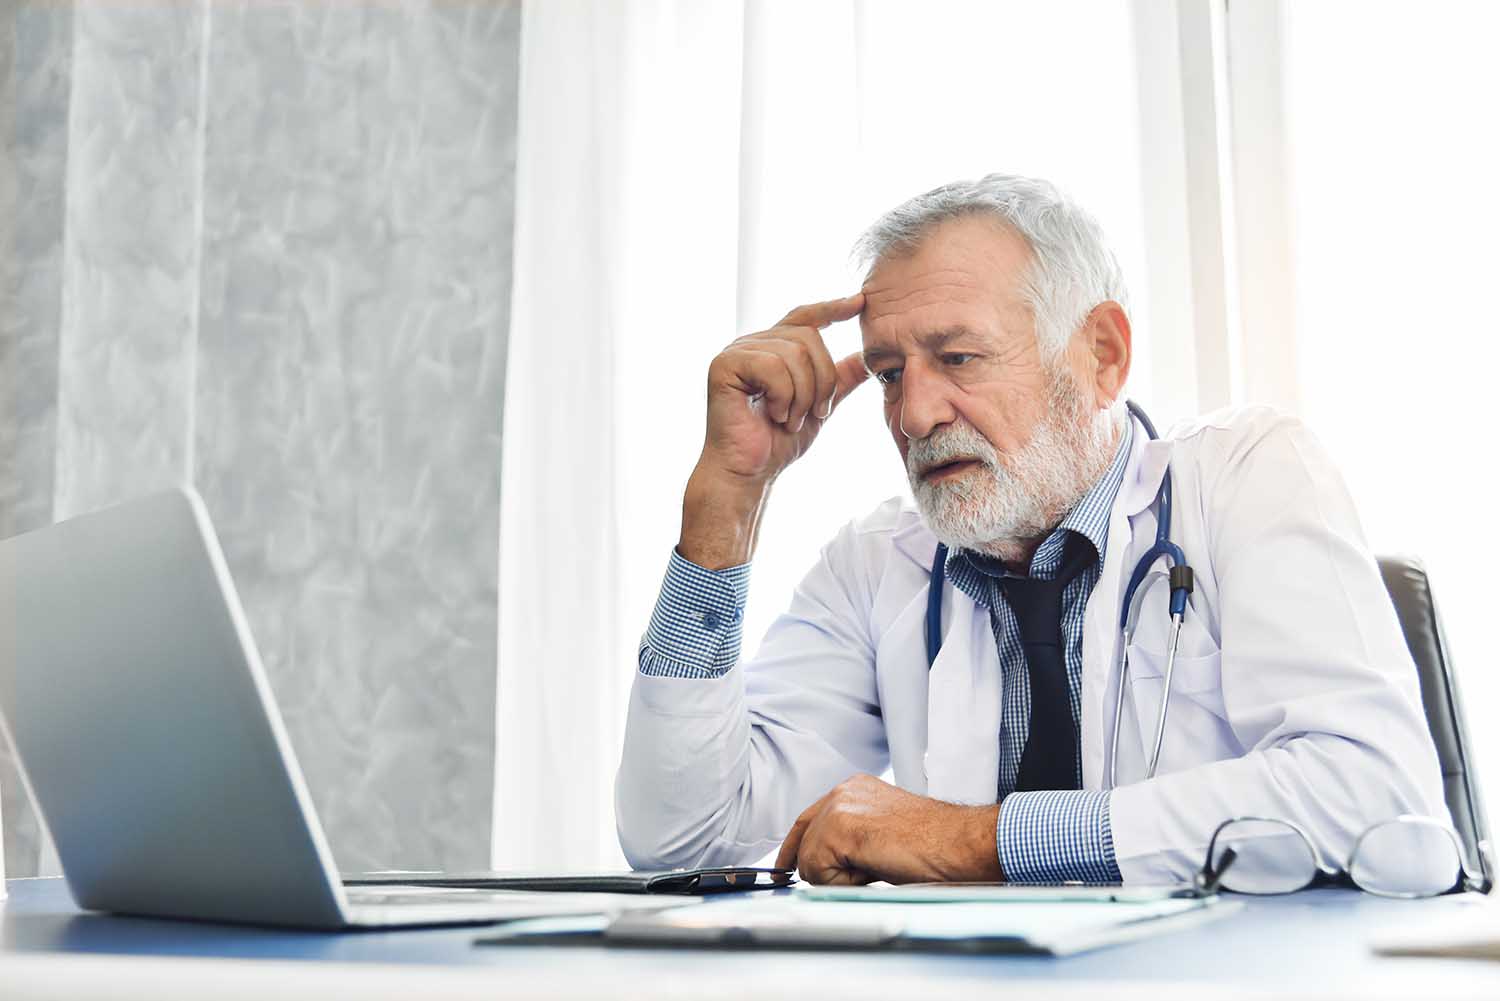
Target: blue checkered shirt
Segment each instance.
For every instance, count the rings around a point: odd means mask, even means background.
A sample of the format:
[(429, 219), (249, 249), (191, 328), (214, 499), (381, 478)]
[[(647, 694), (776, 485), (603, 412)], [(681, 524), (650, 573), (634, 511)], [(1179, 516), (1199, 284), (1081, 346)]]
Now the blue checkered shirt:
[[(997, 827), (997, 851), (1006, 878), (1013, 882), (1118, 882), (1120, 878), (1111, 834), (1108, 792), (1077, 790), (1013, 792), (1029, 726), (1030, 688), (1018, 622), (1006, 603), (992, 562), (958, 549), (950, 553), (944, 570), (952, 584), (990, 612), (1002, 674), (1003, 696), (998, 794), (1002, 804)], [(639, 650), (639, 670), (648, 676), (715, 679), (728, 672), (739, 659), (750, 564), (712, 572), (682, 558), (674, 549), (660, 595)], [(1054, 575), (1062, 558), (1066, 533), (1075, 532), (1091, 540), (1098, 559), (1064, 589), (1062, 625), (1070, 702), (1076, 729), (1079, 718), (1083, 625), (1086, 603), (1102, 571), (1110, 511), (1121, 484), (1133, 434), (1133, 422), (1128, 421), (1111, 466), (1033, 555), (1028, 575), (1047, 579)]]

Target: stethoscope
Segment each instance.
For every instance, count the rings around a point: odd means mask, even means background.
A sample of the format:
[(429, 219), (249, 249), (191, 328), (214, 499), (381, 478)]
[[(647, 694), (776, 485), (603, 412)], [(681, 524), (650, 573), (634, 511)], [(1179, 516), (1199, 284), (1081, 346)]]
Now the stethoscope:
[[(1108, 788), (1116, 787), (1119, 734), (1129, 670), (1129, 649), (1138, 623), (1142, 600), (1156, 580), (1166, 577), (1170, 589), (1168, 607), (1171, 626), (1171, 635), (1163, 679), (1163, 688), (1152, 754), (1149, 761), (1146, 778), (1154, 778), (1160, 758), (1170, 698), (1171, 684), (1180, 635), (1189, 597), (1193, 589), (1193, 572), (1180, 547), (1170, 540), (1172, 495), (1170, 470), (1164, 472), (1155, 500), (1158, 513), (1156, 543), (1137, 561), (1125, 592), (1120, 618), (1121, 644), (1117, 664), (1120, 680), (1114, 708), (1114, 725), (1108, 767)], [(926, 646), (929, 668), (934, 664), (942, 643), (941, 612), (948, 548), (939, 543), (930, 572), (926, 625)], [(1142, 426), (1153, 441), (1159, 437), (1153, 424), (1139, 405), (1127, 400), (1127, 410)], [(1168, 561), (1169, 571), (1152, 570), (1157, 561), (1164, 558)]]

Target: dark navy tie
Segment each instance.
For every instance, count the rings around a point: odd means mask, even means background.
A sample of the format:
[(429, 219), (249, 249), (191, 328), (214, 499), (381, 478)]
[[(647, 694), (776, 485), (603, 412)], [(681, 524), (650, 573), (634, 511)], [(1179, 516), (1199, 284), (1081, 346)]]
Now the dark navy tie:
[(1015, 791), (1078, 789), (1079, 736), (1071, 707), (1064, 640), (1061, 625), (1064, 588), (1098, 559), (1093, 545), (1086, 537), (1070, 531), (1066, 537), (1061, 564), (1052, 580), (1006, 576), (998, 581), (1017, 620), (1025, 655), (1030, 686), (1030, 711), (1028, 735), (1017, 773)]

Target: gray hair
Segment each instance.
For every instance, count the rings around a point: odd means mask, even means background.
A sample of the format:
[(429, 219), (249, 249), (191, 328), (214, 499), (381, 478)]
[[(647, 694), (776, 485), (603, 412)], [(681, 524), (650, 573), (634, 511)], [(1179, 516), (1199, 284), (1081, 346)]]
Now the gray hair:
[(866, 276), (884, 259), (914, 252), (931, 231), (945, 221), (972, 215), (990, 215), (1028, 241), (1034, 260), (1021, 281), (1021, 291), (1033, 313), (1039, 347), (1045, 360), (1054, 360), (1064, 351), (1069, 338), (1095, 306), (1109, 300), (1128, 306), (1122, 272), (1096, 220), (1046, 180), (996, 173), (977, 180), (952, 182), (912, 198), (885, 213), (861, 236), (853, 249), (856, 263), (867, 268)]

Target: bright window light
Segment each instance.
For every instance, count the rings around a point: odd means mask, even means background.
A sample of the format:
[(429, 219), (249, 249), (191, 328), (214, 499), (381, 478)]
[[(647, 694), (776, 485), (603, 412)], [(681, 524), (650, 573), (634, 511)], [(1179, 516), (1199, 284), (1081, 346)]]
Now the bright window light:
[[(1494, 126), (1500, 71), (1492, 49), (1500, 30), (1500, 4), (1407, 2), (1376, 4), (1344, 0), (1314, 4), (1288, 3), (1285, 40), (1295, 233), (1300, 388), (1304, 415), (1345, 473), (1375, 551), (1412, 553), (1426, 561), (1446, 625), (1471, 724), (1482, 724), (1500, 693), (1492, 662), (1496, 570), (1500, 548), (1493, 526), (1496, 446), (1487, 437), (1495, 372), (1500, 371), (1500, 324), (1492, 310), (1496, 233), (1500, 231), (1500, 146)], [(1480, 773), (1500, 782), (1500, 737), (1492, 727), (1473, 727)]]

